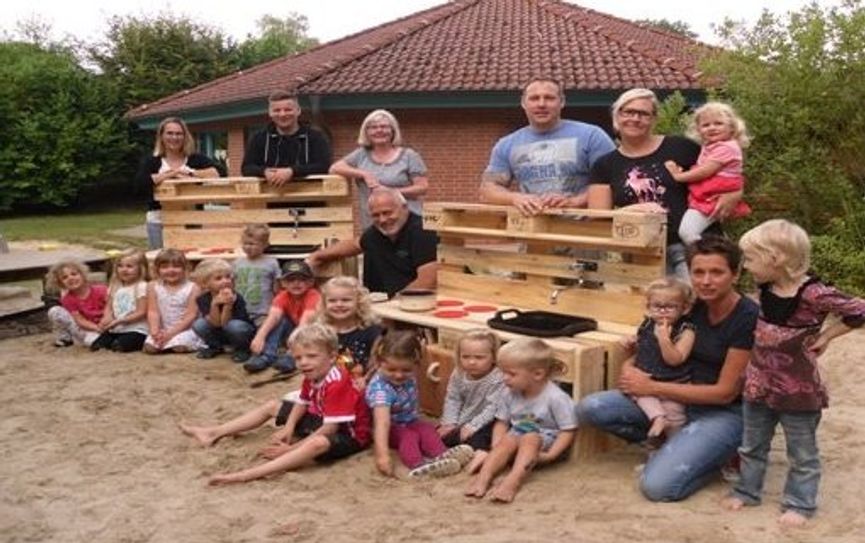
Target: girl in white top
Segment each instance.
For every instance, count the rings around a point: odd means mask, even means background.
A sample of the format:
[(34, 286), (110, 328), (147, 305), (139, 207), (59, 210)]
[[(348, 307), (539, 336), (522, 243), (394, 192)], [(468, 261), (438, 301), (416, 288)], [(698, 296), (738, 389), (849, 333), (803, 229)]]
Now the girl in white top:
[(147, 295), (148, 265), (144, 252), (130, 248), (115, 259), (109, 284), (108, 301), (104, 315), (99, 323), (100, 335), (91, 346), (92, 351), (104, 348), (120, 352), (129, 352), (140, 351), (148, 334), (147, 315)]
[(196, 299), (200, 292), (199, 287), (187, 278), (187, 262), (183, 253), (175, 249), (163, 249), (155, 258), (154, 267), (157, 278), (148, 284), (147, 295), (147, 317), (149, 332), (144, 344), (144, 351), (150, 354), (166, 352), (189, 353), (203, 348), (207, 345), (190, 328), (198, 313)]

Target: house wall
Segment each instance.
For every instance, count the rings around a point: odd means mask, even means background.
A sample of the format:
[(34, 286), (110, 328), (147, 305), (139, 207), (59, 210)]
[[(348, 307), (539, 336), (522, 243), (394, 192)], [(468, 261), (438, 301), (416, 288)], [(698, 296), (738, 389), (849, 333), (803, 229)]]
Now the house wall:
[[(475, 202), (481, 175), (487, 164), (492, 147), (499, 138), (526, 124), (525, 116), (520, 108), (516, 106), (509, 109), (465, 109), (443, 110), (422, 109), (390, 110), (399, 120), (405, 145), (412, 147), (420, 153), (429, 168), (430, 189), (426, 199), (430, 201), (446, 201)], [(334, 160), (347, 154), (355, 148), (360, 124), (368, 111), (324, 111), (316, 119), (316, 124), (329, 132), (333, 146)], [(211, 123), (195, 125), (193, 131), (228, 131), (228, 156), (229, 176), (239, 176), (244, 150), (244, 127), (264, 124), (268, 119), (264, 116), (223, 123)], [(566, 108), (562, 117), (597, 124), (610, 131), (607, 108)]]

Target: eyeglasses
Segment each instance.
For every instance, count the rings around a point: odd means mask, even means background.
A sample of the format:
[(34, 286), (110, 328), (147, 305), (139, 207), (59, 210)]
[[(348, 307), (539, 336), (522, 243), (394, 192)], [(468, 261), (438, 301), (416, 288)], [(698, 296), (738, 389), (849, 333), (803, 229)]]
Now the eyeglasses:
[(628, 109), (619, 109), (619, 115), (626, 118), (638, 118), (642, 120), (648, 119), (654, 116), (654, 112), (647, 111), (643, 110), (635, 109), (628, 108)]
[(680, 304), (670, 303), (649, 303), (647, 306), (650, 311), (661, 312), (671, 312), (680, 309)]

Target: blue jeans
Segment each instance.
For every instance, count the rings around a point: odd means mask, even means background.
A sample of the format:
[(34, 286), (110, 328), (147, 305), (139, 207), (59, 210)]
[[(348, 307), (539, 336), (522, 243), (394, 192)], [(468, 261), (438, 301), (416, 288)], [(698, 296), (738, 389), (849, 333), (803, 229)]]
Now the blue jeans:
[(260, 356), (272, 363), (276, 362), (278, 353), (280, 347), (285, 345), (286, 340), (297, 326), (289, 319), (283, 316), (278, 323), (270, 332), (265, 339), (265, 344), (262, 352)]
[(255, 334), (255, 327), (250, 323), (240, 320), (231, 320), (222, 328), (211, 325), (205, 318), (198, 318), (193, 322), (192, 329), (210, 348), (221, 349), (227, 344), (236, 350), (249, 350), (249, 346)]
[(821, 418), (821, 411), (808, 411), (802, 412), (778, 411), (760, 403), (744, 402), (745, 429), (742, 446), (739, 450), (741, 461), (740, 481), (735, 485), (732, 494), (748, 505), (756, 505), (760, 503), (769, 452), (776, 427), (780, 423), (785, 433), (787, 448), (787, 457), (790, 464), (782, 500), (782, 510), (791, 510), (810, 518), (816, 510), (816, 499), (821, 473), (821, 467), (816, 439), (816, 430)]
[(148, 248), (152, 250), (155, 249), (159, 249), (163, 248), (163, 224), (161, 223), (146, 222), (146, 230), (148, 238)]
[[(687, 406), (688, 423), (663, 445), (647, 462), (642, 474), (640, 485), (642, 493), (651, 501), (679, 501), (689, 496), (712, 480), (722, 465), (734, 455), (742, 439), (742, 418), (740, 405), (735, 404), (724, 406)], [(650, 424), (648, 419), (634, 401), (620, 391), (612, 390), (592, 394), (583, 399), (578, 406), (578, 416), (581, 424), (588, 424), (610, 432), (630, 442), (645, 441)]]

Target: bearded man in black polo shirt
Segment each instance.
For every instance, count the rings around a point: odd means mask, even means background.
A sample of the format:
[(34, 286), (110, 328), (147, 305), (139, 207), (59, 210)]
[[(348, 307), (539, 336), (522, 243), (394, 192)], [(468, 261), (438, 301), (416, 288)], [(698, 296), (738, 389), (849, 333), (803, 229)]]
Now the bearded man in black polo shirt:
[(359, 238), (341, 241), (326, 248), (319, 249), (308, 257), (308, 263), (314, 268), (331, 261), (360, 254), (364, 254), (363, 273), (363, 284), (372, 292), (384, 292), (391, 296), (407, 288), (429, 289), (436, 287), (437, 260), (436, 255), (437, 237), (434, 232), (423, 230), (421, 217), (409, 211), (404, 197), (398, 190), (383, 187), (373, 191), (368, 200), (368, 204), (373, 223)]

